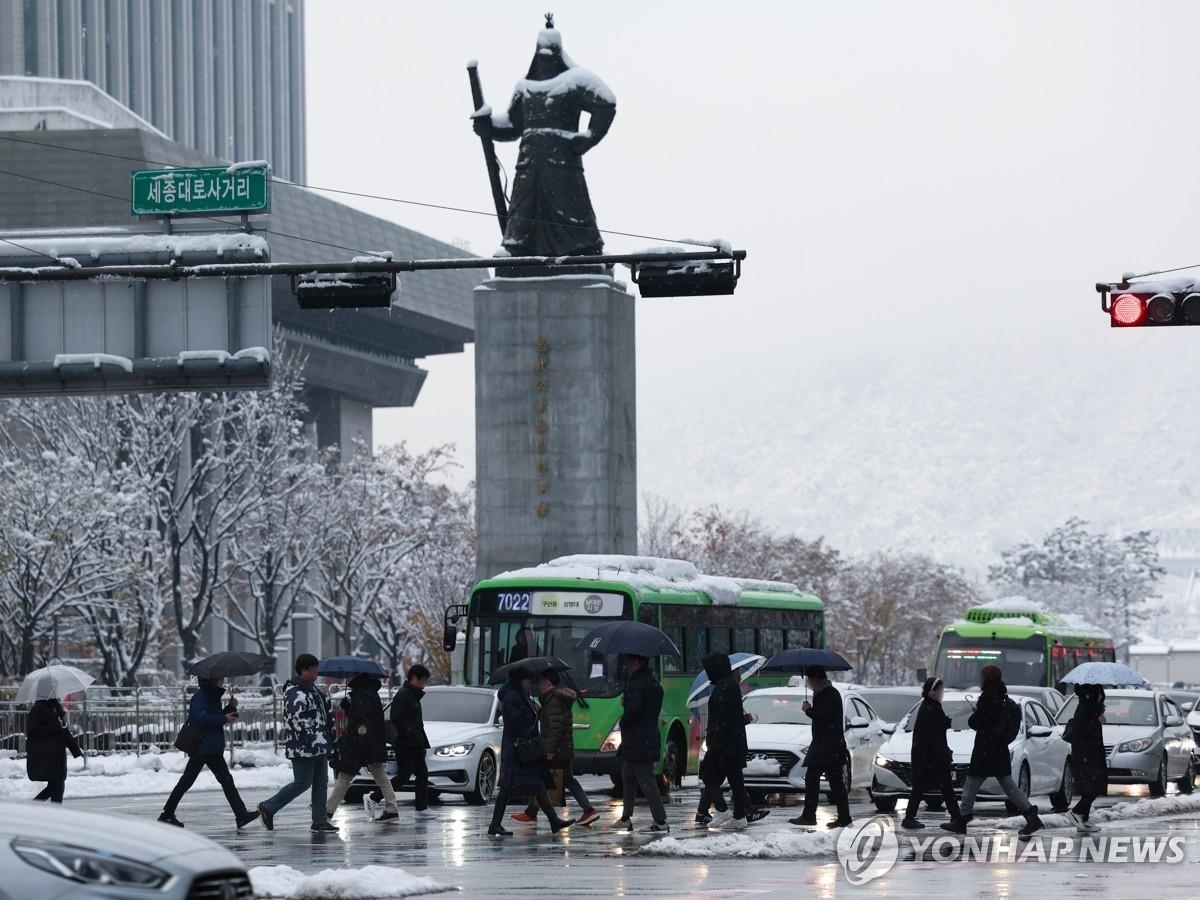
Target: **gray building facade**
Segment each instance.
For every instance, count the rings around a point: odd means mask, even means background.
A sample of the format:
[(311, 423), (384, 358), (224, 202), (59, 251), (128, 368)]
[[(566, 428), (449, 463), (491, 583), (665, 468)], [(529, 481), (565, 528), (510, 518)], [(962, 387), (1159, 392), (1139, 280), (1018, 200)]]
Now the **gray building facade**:
[(0, 75), (91, 82), (175, 141), (223, 160), (268, 159), (276, 176), (303, 183), (305, 176), (304, 0), (0, 0)]

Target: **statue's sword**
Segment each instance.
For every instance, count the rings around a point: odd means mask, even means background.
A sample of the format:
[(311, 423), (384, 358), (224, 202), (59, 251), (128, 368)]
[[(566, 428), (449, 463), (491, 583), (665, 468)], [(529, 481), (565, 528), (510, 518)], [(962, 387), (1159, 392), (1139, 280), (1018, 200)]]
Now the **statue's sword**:
[[(507, 203), (502, 187), (499, 166), (492, 137), (488, 134), (480, 137), (483, 148), (496, 214), (502, 235), (506, 232), (508, 217)], [(476, 61), (470, 61), (467, 66), (470, 82), (474, 110), (480, 110), (484, 105), (483, 94)]]

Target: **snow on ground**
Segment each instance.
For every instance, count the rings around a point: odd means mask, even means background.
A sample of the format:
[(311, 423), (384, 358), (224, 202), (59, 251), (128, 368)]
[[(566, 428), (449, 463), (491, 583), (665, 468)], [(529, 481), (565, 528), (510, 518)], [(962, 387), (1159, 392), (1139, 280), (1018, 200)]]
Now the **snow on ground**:
[(450, 891), (457, 889), (440, 883), (431, 878), (414, 876), (397, 867), (370, 865), (357, 869), (326, 869), (314, 874), (306, 874), (287, 865), (252, 867), (249, 873), (256, 897), (292, 900), (361, 900), (380, 898), (396, 898)]
[(681, 840), (674, 838), (665, 838), (648, 844), (639, 850), (640, 854), (676, 857), (712, 857), (785, 858), (789, 859), (818, 856), (833, 856), (836, 852), (837, 839), (840, 829), (815, 831), (778, 831), (760, 836), (744, 833), (718, 834), (703, 838)]
[[(1094, 823), (1118, 822), (1122, 821), (1163, 817), (1200, 812), (1200, 793), (1189, 795), (1178, 795), (1156, 798), (1150, 798), (1118, 803), (1112, 806), (1093, 810), (1089, 820)], [(1047, 828), (1060, 828), (1073, 827), (1066, 814), (1050, 814), (1039, 817)], [(1008, 830), (1017, 830), (1025, 824), (1024, 818), (1018, 816), (1004, 819), (997, 823), (997, 827)]]
[[(168, 793), (185, 767), (187, 759), (182, 752), (173, 751), (164, 753), (122, 754), (88, 757), (86, 769), (82, 759), (69, 759), (65, 799), (92, 797)], [(290, 782), (292, 770), (289, 762), (271, 748), (235, 749), (233, 774), (239, 789), (255, 789), (276, 788)], [(23, 798), (38, 791), (41, 784), (27, 781), (25, 759), (2, 755), (0, 759), (0, 799)], [(215, 791), (221, 788), (206, 768), (198, 778), (192, 790)]]

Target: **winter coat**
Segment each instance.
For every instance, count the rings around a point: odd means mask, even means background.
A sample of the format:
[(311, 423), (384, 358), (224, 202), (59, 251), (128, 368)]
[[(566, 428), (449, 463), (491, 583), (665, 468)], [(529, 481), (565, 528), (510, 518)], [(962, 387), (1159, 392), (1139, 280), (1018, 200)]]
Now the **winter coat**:
[(1101, 701), (1079, 697), (1076, 710), (1067, 727), (1071, 748), (1070, 764), (1076, 793), (1102, 796), (1107, 793), (1107, 759), (1103, 743), (1103, 726), (1099, 720), (1104, 711), (1104, 705)]
[(360, 675), (351, 680), (349, 697), (341, 701), (341, 708), (348, 714), (345, 734), (338, 740), (336, 770), (352, 774), (369, 764), (387, 762), (387, 748), (383, 709), (379, 696), (381, 682), (376, 678), (366, 675)]
[(406, 681), (391, 702), (390, 719), (396, 730), (396, 740), (395, 745), (397, 749), (427, 749), (431, 746), (423, 726), (423, 714), (421, 704), (424, 691), (413, 687), (411, 682)]
[(32, 781), (47, 781), (65, 778), (67, 771), (66, 755), (69, 748), (75, 756), (80, 755), (77, 743), (65, 726), (63, 709), (56, 699), (37, 701), (31, 708), (28, 717), (26, 737), (27, 765), (27, 776)]
[(848, 756), (848, 752), (845, 737), (844, 707), (840, 691), (828, 683), (813, 694), (810, 710), (807, 714), (811, 721), (812, 740), (804, 762), (807, 768), (816, 767), (826, 770), (841, 768)]
[(994, 777), (1012, 775), (1009, 746), (1006, 737), (1006, 710), (1007, 690), (1002, 681), (992, 681), (983, 688), (975, 709), (968, 721), (969, 726), (976, 732), (969, 770), (971, 776)]
[(947, 732), (951, 725), (951, 719), (945, 714), (941, 703), (931, 698), (924, 698), (915, 714), (911, 756), (914, 775), (926, 780), (938, 779), (948, 771), (952, 763), (952, 753), (948, 745)]
[(540, 731), (543, 746), (548, 757), (556, 764), (569, 761), (574, 758), (573, 723), (573, 707), (578, 695), (575, 691), (559, 686), (540, 696), (541, 706), (539, 712)]
[(225, 736), (226, 714), (233, 708), (222, 703), (223, 691), (220, 687), (204, 685), (191, 698), (189, 705), (188, 723), (200, 730), (201, 738), (194, 756), (202, 756), (221, 755), (225, 748)]
[(733, 677), (727, 654), (714, 652), (704, 658), (704, 668), (713, 687), (710, 694), (706, 736), (707, 754), (726, 761), (741, 760), (743, 765), (747, 751), (747, 738), (741, 689)]
[(538, 738), (538, 714), (528, 696), (517, 685), (505, 684), (499, 691), (503, 724), (501, 751), (501, 771), (498, 786), (505, 791), (516, 789), (536, 790), (545, 786), (544, 776), (545, 766), (541, 763), (530, 766), (522, 765), (515, 745), (519, 738)]
[(621, 731), (621, 744), (617, 754), (621, 759), (633, 762), (658, 762), (661, 754), (659, 719), (663, 697), (662, 689), (648, 668), (642, 667), (628, 679), (623, 698), (623, 712), (619, 722)]
[(287, 733), (285, 744), (285, 755), (289, 759), (329, 756), (334, 746), (333, 722), (328, 699), (314, 686), (293, 678), (287, 682), (285, 689), (284, 716)]

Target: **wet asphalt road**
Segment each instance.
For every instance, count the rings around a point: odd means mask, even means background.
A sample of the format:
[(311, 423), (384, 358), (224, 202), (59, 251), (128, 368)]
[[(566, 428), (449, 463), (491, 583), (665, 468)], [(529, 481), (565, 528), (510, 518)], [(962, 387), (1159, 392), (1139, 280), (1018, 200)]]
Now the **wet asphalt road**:
[[(835, 857), (787, 860), (662, 858), (638, 853), (654, 836), (616, 833), (607, 826), (618, 818), (621, 804), (605, 792), (607, 779), (582, 779), (602, 815), (598, 824), (552, 836), (543, 822), (539, 829), (507, 823), (515, 836), (498, 841), (485, 835), (490, 811), (449, 797), (432, 820), (414, 820), (410, 795), (401, 795), (400, 822), (384, 824), (367, 821), (360, 806), (343, 806), (335, 816), (338, 834), (310, 834), (308, 807), (299, 799), (277, 816), (273, 833), (256, 823), (237, 833), (220, 792), (195, 793), (185, 798), (177, 814), (188, 826), (228, 847), (248, 865), (288, 865), (306, 871), (377, 864), (397, 866), (459, 888), (474, 897), (594, 897), (631, 896), (679, 897), (798, 896), (835, 897), (843, 895), (927, 898), (932, 895), (1022, 898), (1048, 892), (1055, 897), (1168, 897), (1197, 892), (1200, 869), (1191, 859), (1200, 860), (1200, 818), (1177, 818), (1121, 823), (1120, 833), (1143, 835), (1183, 834), (1188, 842), (1189, 861), (1180, 865), (1105, 865), (1071, 862), (1037, 865), (965, 863), (941, 864), (903, 859), (888, 875), (862, 888), (848, 884)], [(162, 797), (130, 796), (73, 801), (81, 807), (153, 818), (161, 808)], [(687, 787), (671, 796), (668, 805), (673, 837), (684, 839), (702, 836), (691, 823), (697, 797), (697, 789)], [(765, 820), (740, 833), (752, 837), (794, 830), (785, 820), (799, 811), (775, 808)], [(1003, 808), (979, 806), (978, 834), (991, 831)], [(875, 812), (864, 793), (851, 794), (854, 818), (867, 818)], [(931, 826), (943, 820), (943, 814), (922, 812), (921, 818)], [(642, 827), (650, 822), (643, 806), (635, 816)], [(1099, 801), (1097, 809), (1130, 797), (1118, 796)], [(821, 807), (820, 827), (831, 818), (829, 808)], [(266, 798), (246, 793), (248, 806)]]

